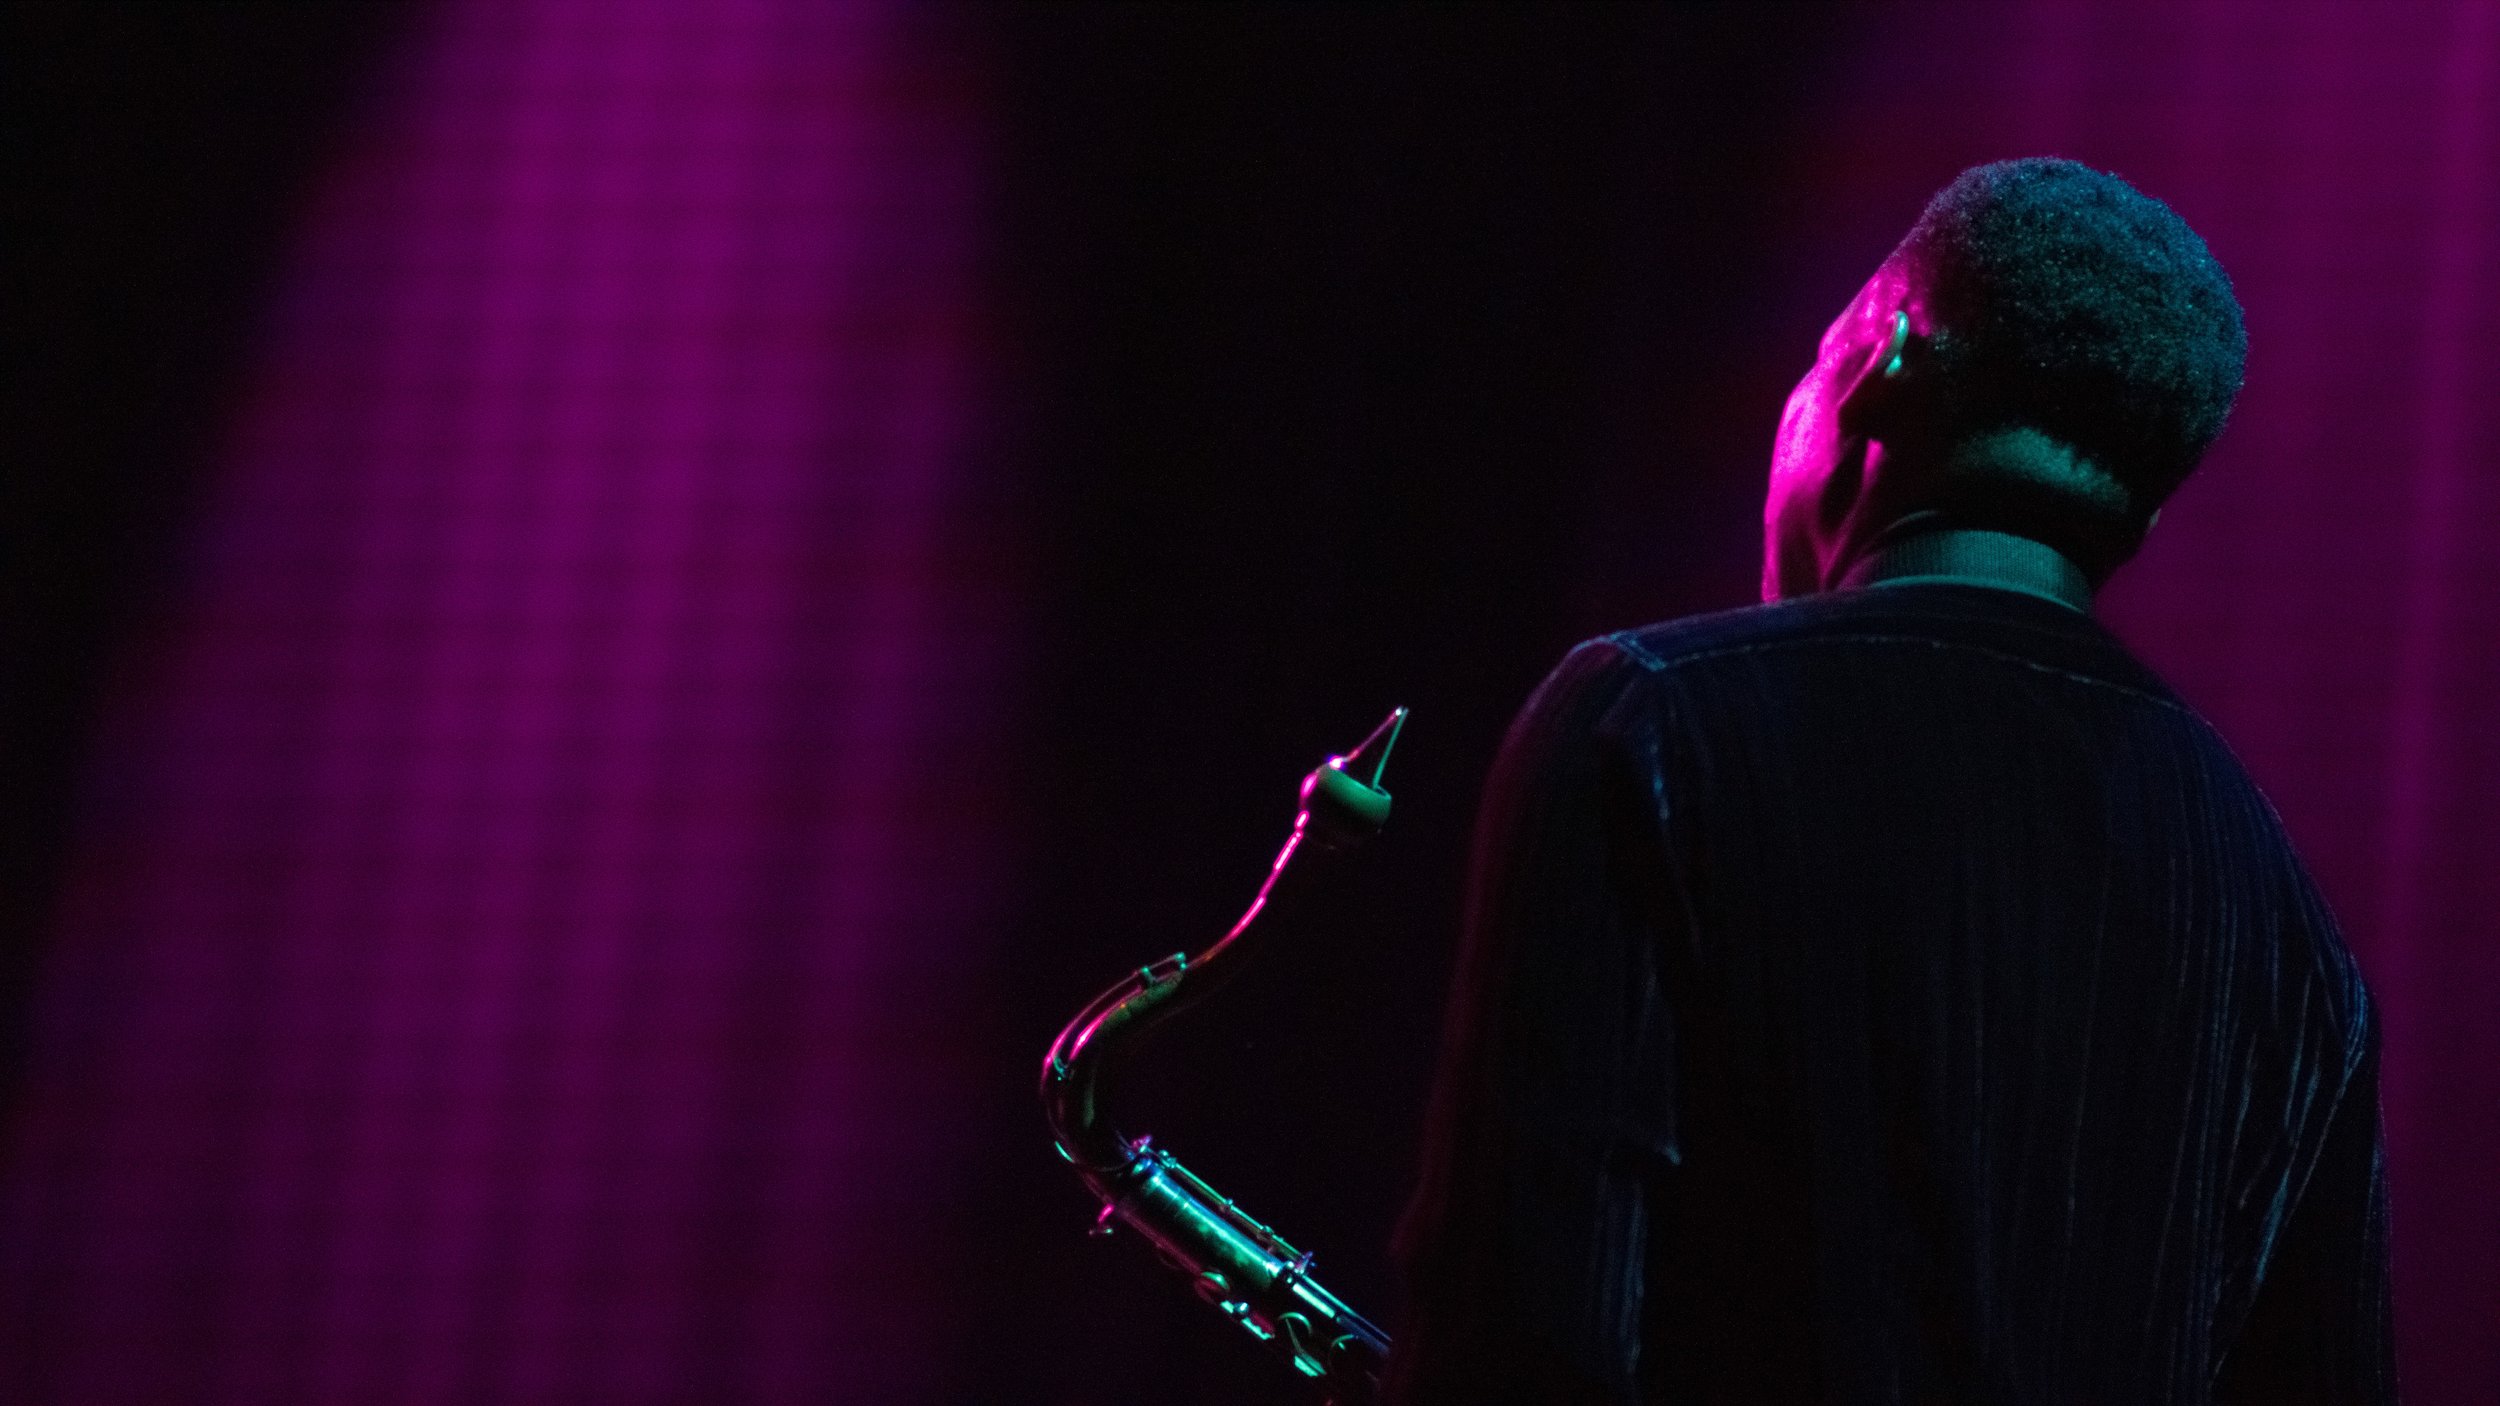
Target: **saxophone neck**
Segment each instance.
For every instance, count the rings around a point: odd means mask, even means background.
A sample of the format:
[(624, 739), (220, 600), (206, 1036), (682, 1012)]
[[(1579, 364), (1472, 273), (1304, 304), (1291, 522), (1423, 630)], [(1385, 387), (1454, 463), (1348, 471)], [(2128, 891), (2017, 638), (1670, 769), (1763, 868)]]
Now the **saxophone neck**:
[(1144, 1035), (1231, 978), (1242, 964), (1236, 948), (1262, 916), (1285, 901), (1312, 864), (1311, 855), (1351, 850), (1378, 832), (1388, 817), (1391, 799), (1379, 783), (1408, 711), (1397, 707), (1350, 752), (1330, 758), (1303, 779), (1296, 822), (1253, 901), (1226, 934), (1194, 957), (1179, 952), (1129, 973), (1066, 1024), (1044, 1057), (1040, 1096), (1060, 1152), (1084, 1172), (1108, 1173), (1126, 1166), (1137, 1153), (1105, 1119), (1098, 1094), (1106, 1072)]

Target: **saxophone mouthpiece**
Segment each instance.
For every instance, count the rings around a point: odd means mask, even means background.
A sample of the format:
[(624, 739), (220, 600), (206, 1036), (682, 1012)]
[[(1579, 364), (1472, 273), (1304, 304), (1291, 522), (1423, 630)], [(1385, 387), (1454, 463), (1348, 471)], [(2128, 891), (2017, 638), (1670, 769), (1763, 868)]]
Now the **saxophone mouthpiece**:
[(1301, 791), (1302, 811), (1299, 829), (1325, 849), (1347, 849), (1369, 839), (1383, 827), (1390, 812), (1390, 795), (1381, 785), (1389, 755), (1401, 732), (1409, 710), (1398, 706), (1349, 753), (1331, 758), (1304, 778)]
[(1381, 789), (1381, 781), (1390, 754), (1401, 732), (1409, 710), (1402, 706), (1393, 709), (1353, 751), (1342, 757), (1331, 759), (1331, 764), (1359, 780), (1370, 789)]

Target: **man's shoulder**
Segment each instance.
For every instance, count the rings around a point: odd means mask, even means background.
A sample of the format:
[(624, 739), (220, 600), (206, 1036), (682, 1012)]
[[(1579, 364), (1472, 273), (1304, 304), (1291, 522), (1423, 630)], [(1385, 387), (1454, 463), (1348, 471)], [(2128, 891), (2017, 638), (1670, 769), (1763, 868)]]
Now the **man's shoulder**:
[(1723, 655), (1826, 642), (1972, 643), (2022, 649), (2036, 646), (2037, 637), (2107, 639), (2097, 626), (2074, 611), (2010, 592), (1982, 588), (1950, 587), (1942, 590), (1893, 588), (1844, 590), (1681, 617), (1612, 633), (1601, 640), (1652, 670), (1665, 670)]
[(1835, 598), (1815, 597), (1698, 614), (1613, 632), (1581, 641), (1554, 667), (1530, 699), (1522, 715), (1553, 728), (1569, 726), (1564, 720), (1576, 717), (1589, 724), (1613, 712), (1625, 697), (1643, 694), (1648, 679), (1688, 666), (1753, 650), (1845, 632), (1857, 609), (1834, 609)]
[(1884, 649), (1914, 658), (1944, 650), (1980, 654), (2123, 689), (2175, 705), (2177, 700), (2164, 682), (2093, 618), (2067, 607), (2013, 591), (1962, 585), (1904, 585), (1840, 591), (1678, 618), (1611, 633), (1594, 640), (1650, 673), (1689, 673), (1709, 663), (1781, 651), (1809, 654), (1818, 646)]
[(1860, 611), (1834, 607), (1857, 604), (1826, 595), (1733, 608), (1681, 617), (1609, 633), (1589, 643), (1607, 646), (1648, 670), (1662, 670), (1717, 654), (1815, 639), (1851, 629)]

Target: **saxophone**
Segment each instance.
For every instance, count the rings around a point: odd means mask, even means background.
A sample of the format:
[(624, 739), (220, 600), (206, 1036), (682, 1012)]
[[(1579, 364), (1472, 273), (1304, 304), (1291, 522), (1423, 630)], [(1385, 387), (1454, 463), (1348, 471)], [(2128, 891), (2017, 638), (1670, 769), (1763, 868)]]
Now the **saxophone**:
[(1312, 1272), (1312, 1259), (1234, 1205), (1147, 1137), (1127, 1138), (1110, 1126), (1099, 1106), (1104, 1072), (1151, 1030), (1228, 980), (1243, 960), (1235, 951), (1254, 922), (1272, 907), (1286, 907), (1310, 878), (1311, 858), (1351, 849), (1374, 835), (1387, 820), (1391, 800), (1379, 783), (1408, 711), (1399, 707), (1348, 754), (1332, 757), (1303, 778), (1298, 818), (1256, 896), (1231, 929), (1199, 955), (1176, 953), (1131, 972), (1092, 1001), (1060, 1031), (1043, 1062), (1039, 1096), (1059, 1151), (1102, 1204), (1094, 1233), (1103, 1236), (1125, 1224), (1189, 1281), (1199, 1297), (1318, 1386), (1331, 1406), (1363, 1406), (1376, 1398), (1389, 1351), (1388, 1336), (1319, 1284)]

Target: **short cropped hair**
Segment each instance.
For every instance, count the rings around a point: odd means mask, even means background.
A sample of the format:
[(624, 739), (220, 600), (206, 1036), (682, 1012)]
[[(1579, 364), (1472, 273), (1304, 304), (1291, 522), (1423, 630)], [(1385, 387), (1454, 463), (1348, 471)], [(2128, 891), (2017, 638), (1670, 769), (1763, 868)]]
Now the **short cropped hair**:
[(2240, 305), (2225, 273), (2200, 237), (2170, 207), (2113, 176), (2067, 159), (2031, 158), (1972, 167), (1934, 197), (1897, 251), (1922, 277), (1937, 330), (1930, 347), (1938, 432), (1948, 448), (2014, 434), (2071, 446), (2072, 454), (1986, 456), (1974, 475), (2028, 480), (2010, 484), (1971, 483), (1973, 502), (2064, 524), (2049, 530), (2098, 577), (2130, 556), (2152, 514), (2187, 476), (2222, 429), (2242, 383), (2248, 344)]

